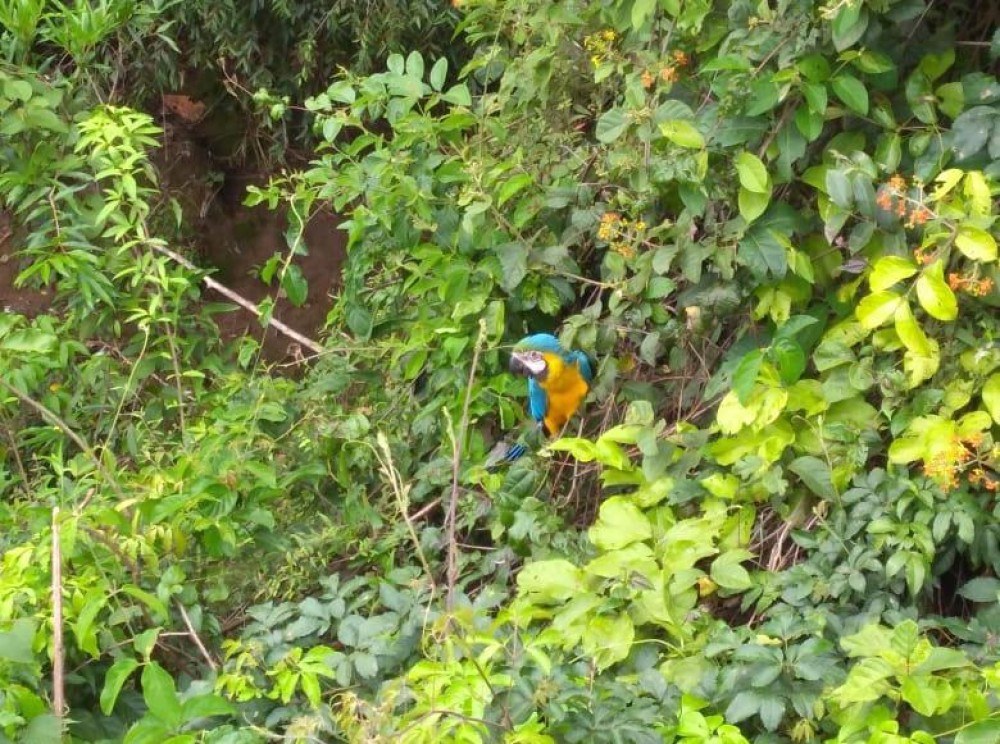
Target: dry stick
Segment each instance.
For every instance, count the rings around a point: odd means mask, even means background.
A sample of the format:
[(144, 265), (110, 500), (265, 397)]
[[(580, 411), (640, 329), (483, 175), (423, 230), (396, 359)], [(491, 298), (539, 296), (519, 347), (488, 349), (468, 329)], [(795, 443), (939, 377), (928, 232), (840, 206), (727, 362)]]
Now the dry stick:
[(471, 395), (480, 355), (485, 338), (485, 322), (480, 319), (480, 326), (472, 360), (468, 379), (459, 431), (453, 433), (452, 486), (445, 523), (448, 543), (447, 564), (447, 590), (446, 607), (449, 612), (453, 608), (455, 588), (458, 580), (458, 546), (455, 535), (457, 507), (459, 495), (459, 478), (463, 441), (468, 427)]
[(52, 676), (54, 713), (60, 733), (64, 732), (63, 720), (65, 709), (64, 684), (64, 663), (61, 554), (59, 522), (59, 507), (53, 507), (52, 514), (51, 586), (53, 609), (53, 665)]
[(177, 605), (187, 628), (187, 634), (191, 638), (206, 661), (214, 672), (218, 672), (217, 665), (211, 656), (194, 628), (189, 616), (183, 604), (178, 599)]
[[(263, 316), (259, 306), (241, 296), (208, 276), (203, 276), (202, 280), (205, 285), (239, 305), (259, 318)], [(276, 330), (294, 340), (303, 346), (318, 354), (323, 352), (324, 348), (316, 342), (299, 333), (277, 319), (270, 317), (266, 322)], [(154, 250), (170, 258), (191, 271), (199, 271), (195, 265), (185, 258), (171, 249), (155, 244), (150, 244)]]

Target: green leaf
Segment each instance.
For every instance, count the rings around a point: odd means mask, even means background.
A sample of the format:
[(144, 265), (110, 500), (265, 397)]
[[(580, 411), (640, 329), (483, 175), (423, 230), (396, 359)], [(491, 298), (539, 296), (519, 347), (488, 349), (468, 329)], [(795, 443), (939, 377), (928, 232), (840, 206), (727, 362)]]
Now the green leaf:
[(750, 717), (758, 712), (761, 702), (759, 697), (759, 693), (753, 690), (746, 690), (737, 693), (725, 711), (725, 719), (729, 722), (734, 723), (738, 723)]
[(471, 95), (467, 86), (464, 82), (453, 86), (442, 96), (443, 100), (449, 103), (460, 106), (470, 107), (472, 103)]
[(735, 159), (735, 164), (741, 186), (748, 191), (758, 194), (765, 194), (770, 195), (771, 187), (770, 177), (764, 164), (759, 158), (745, 151), (738, 154)]
[(699, 149), (705, 147), (705, 141), (703, 136), (694, 125), (685, 120), (673, 119), (662, 122), (659, 126), (660, 132), (664, 137), (678, 146), (690, 149)]
[(780, 377), (784, 385), (791, 385), (800, 378), (806, 367), (806, 354), (800, 345), (791, 339), (777, 339), (773, 346), (773, 350), (777, 364)]
[(792, 461), (787, 468), (800, 477), (805, 485), (814, 493), (824, 499), (829, 500), (836, 499), (837, 493), (832, 481), (832, 476), (829, 465), (825, 461), (813, 456), (802, 456)]
[(1000, 579), (992, 577), (979, 577), (969, 581), (959, 589), (959, 594), (974, 602), (988, 603), (1000, 601)]
[(292, 305), (296, 307), (300, 307), (305, 304), (308, 297), (308, 282), (299, 266), (294, 264), (289, 264), (281, 279), (282, 288)]
[(856, 316), (863, 327), (868, 330), (872, 330), (881, 326), (893, 318), (901, 302), (905, 301), (898, 293), (889, 291), (882, 291), (874, 293), (863, 298), (856, 309)]
[(862, 82), (852, 75), (845, 73), (841, 73), (833, 78), (831, 84), (834, 94), (850, 109), (863, 117), (868, 114), (869, 106), (868, 92)]
[(995, 373), (987, 380), (982, 389), (981, 393), (984, 405), (991, 416), (996, 423), (1000, 424), (1000, 373)]
[(366, 308), (359, 304), (353, 303), (348, 305), (345, 319), (348, 327), (355, 335), (360, 340), (366, 340), (370, 337), (373, 326), (373, 319), (371, 314)]
[(744, 355), (733, 374), (732, 388), (741, 404), (746, 405), (757, 381), (759, 372), (763, 363), (764, 357), (762, 350), (758, 349)]
[(916, 283), (916, 290), (919, 303), (927, 313), (938, 320), (951, 321), (957, 317), (958, 311), (956, 298), (953, 292), (943, 279), (943, 262), (939, 260), (922, 272)]
[(386, 66), (389, 71), (400, 75), (404, 74), (405, 62), (403, 56), (397, 53), (393, 53), (388, 56), (386, 63)]
[(150, 661), (144, 666), (141, 678), (144, 700), (151, 713), (164, 723), (171, 727), (177, 727), (182, 721), (182, 712), (181, 705), (176, 692), (174, 681), (170, 674), (154, 661)]
[(596, 615), (590, 619), (581, 638), (581, 644), (585, 652), (593, 657), (598, 670), (604, 670), (613, 664), (628, 658), (635, 636), (634, 624), (626, 613), (620, 613), (613, 618), (601, 615)]
[(600, 508), (598, 521), (587, 532), (592, 543), (601, 550), (612, 550), (622, 548), (632, 543), (651, 538), (652, 530), (649, 520), (635, 504), (623, 496), (612, 496), (603, 502)]
[(986, 231), (968, 224), (961, 224), (955, 239), (955, 244), (964, 255), (973, 260), (987, 262), (995, 261), (998, 255), (996, 242), (992, 235)]
[(33, 328), (17, 329), (0, 340), (0, 350), (12, 352), (19, 354), (42, 354), (49, 353), (56, 345), (58, 340), (55, 334)]
[(955, 49), (947, 46), (941, 54), (928, 54), (923, 57), (920, 62), (918, 68), (928, 79), (932, 81), (936, 80), (944, 74), (955, 62)]
[(528, 186), (533, 183), (533, 177), (527, 173), (517, 173), (503, 183), (497, 191), (497, 204), (502, 205), (519, 192)]
[(20, 618), (15, 620), (10, 630), (0, 633), (0, 659), (23, 664), (33, 663), (35, 659), (32, 649), (36, 628), (35, 622), (28, 618)]
[(914, 317), (908, 301), (904, 301), (898, 306), (894, 318), (896, 332), (902, 342), (907, 349), (919, 355), (927, 357), (934, 355), (934, 347)]
[(652, 14), (656, 6), (657, 0), (634, 0), (631, 13), (631, 21), (632, 29), (636, 31), (641, 30), (647, 20)]
[(868, 12), (860, 2), (850, 2), (842, 5), (840, 10), (834, 18), (832, 25), (832, 35), (835, 48), (839, 53), (854, 45), (864, 34), (868, 25)]
[(520, 592), (530, 594), (534, 601), (549, 602), (561, 602), (575, 597), (585, 592), (584, 574), (582, 570), (568, 561), (561, 559), (530, 562), (522, 568), (517, 577), (517, 584)]
[(963, 160), (977, 154), (987, 143), (1000, 115), (993, 107), (985, 106), (975, 106), (963, 112), (953, 123), (951, 131), (953, 136), (952, 146), (959, 160)]
[(64, 739), (59, 719), (53, 714), (45, 713), (34, 717), (17, 738), (17, 741), (33, 744), (60, 744)]
[(620, 108), (612, 108), (604, 113), (598, 120), (596, 127), (595, 135), (598, 141), (605, 144), (608, 144), (618, 139), (625, 131), (629, 125), (630, 121), (625, 111)]
[(903, 699), (916, 711), (924, 716), (930, 716), (935, 713), (938, 702), (938, 696), (933, 688), (929, 683), (933, 680), (928, 676), (907, 675), (903, 677), (900, 691)]
[(710, 571), (711, 579), (723, 589), (736, 592), (745, 591), (753, 586), (753, 582), (747, 570), (740, 564), (752, 556), (748, 551), (741, 549), (734, 549), (723, 553), (713, 561)]
[(750, 191), (743, 187), (739, 189), (738, 203), (739, 211), (741, 215), (747, 223), (751, 223), (761, 216), (765, 212), (770, 201), (770, 192), (762, 193)]
[(414, 50), (406, 57), (405, 70), (407, 75), (421, 80), (423, 79), (425, 68), (422, 56), (419, 52)]
[(496, 251), (501, 263), (502, 273), (500, 280), (501, 287), (508, 292), (514, 291), (521, 283), (528, 272), (527, 262), (528, 258), (528, 248), (523, 242), (511, 242), (499, 246)]
[(236, 710), (235, 706), (227, 700), (219, 695), (212, 693), (206, 693), (185, 700), (182, 705), (182, 719), (186, 723), (199, 719), (220, 716), (230, 716), (235, 714)]
[(878, 292), (889, 289), (899, 282), (917, 273), (919, 269), (910, 259), (897, 256), (886, 256), (879, 259), (874, 265), (869, 276), (869, 283), (873, 292)]
[(429, 80), (431, 87), (436, 91), (441, 91), (446, 80), (448, 65), (447, 58), (443, 57), (436, 61), (431, 70)]
[(144, 717), (130, 729), (123, 740), (123, 744), (165, 744), (169, 737), (169, 728), (156, 718), (150, 717)]
[(124, 684), (135, 669), (140, 665), (136, 659), (129, 657), (124, 657), (116, 661), (106, 673), (104, 684), (100, 696), (100, 707), (105, 716), (110, 716), (122, 688)]
[(996, 744), (1000, 739), (1000, 719), (994, 718), (993, 719), (980, 721), (962, 729), (958, 732), (954, 740), (954, 744)]
[(844, 209), (850, 209), (853, 204), (853, 190), (849, 179), (846, 173), (842, 170), (830, 168), (827, 172), (825, 178), (825, 186), (830, 199), (838, 206)]

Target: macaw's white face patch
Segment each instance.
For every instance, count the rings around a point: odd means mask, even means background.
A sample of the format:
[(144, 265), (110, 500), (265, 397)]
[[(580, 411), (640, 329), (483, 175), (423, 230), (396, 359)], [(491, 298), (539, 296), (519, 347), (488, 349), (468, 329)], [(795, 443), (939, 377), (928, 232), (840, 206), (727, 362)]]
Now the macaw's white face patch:
[(538, 378), (544, 377), (547, 370), (547, 363), (542, 352), (529, 350), (529, 351), (514, 352), (511, 357), (510, 368), (512, 372)]

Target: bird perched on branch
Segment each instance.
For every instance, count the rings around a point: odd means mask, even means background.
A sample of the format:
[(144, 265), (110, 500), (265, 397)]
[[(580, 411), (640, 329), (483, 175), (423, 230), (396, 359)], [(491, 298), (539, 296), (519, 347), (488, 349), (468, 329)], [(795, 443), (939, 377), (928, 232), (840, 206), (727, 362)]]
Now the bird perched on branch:
[[(550, 437), (557, 436), (579, 408), (587, 394), (594, 376), (590, 359), (581, 351), (564, 349), (556, 337), (545, 332), (526, 336), (514, 346), (510, 361), (510, 371), (528, 377), (528, 412), (543, 433)], [(510, 446), (501, 442), (502, 452), (495, 448), (490, 458), (496, 463), (513, 461), (523, 455), (529, 448), (522, 440)]]

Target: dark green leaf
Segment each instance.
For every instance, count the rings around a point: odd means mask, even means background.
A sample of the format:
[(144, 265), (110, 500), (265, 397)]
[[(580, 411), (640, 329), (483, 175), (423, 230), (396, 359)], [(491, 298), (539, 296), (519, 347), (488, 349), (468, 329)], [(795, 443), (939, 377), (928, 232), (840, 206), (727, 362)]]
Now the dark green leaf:
[(824, 499), (834, 499), (837, 495), (832, 483), (831, 473), (828, 464), (816, 457), (810, 456), (804, 456), (792, 461), (788, 466), (791, 471), (800, 477), (807, 487), (817, 495)]
[(595, 133), (598, 140), (605, 144), (611, 143), (620, 137), (625, 131), (629, 124), (629, 118), (623, 109), (619, 108), (612, 108), (604, 113), (598, 120)]
[(1000, 579), (992, 577), (980, 577), (971, 580), (965, 584), (959, 589), (959, 593), (971, 601), (984, 603), (1000, 601)]
[(869, 103), (868, 93), (863, 83), (855, 77), (847, 73), (841, 73), (833, 78), (831, 85), (836, 96), (850, 109), (856, 113), (863, 116), (868, 115)]
[(741, 403), (746, 404), (755, 386), (764, 357), (762, 350), (758, 349), (744, 355), (733, 374), (733, 389)]
[(135, 669), (140, 665), (136, 659), (129, 657), (124, 657), (116, 661), (106, 673), (103, 687), (100, 696), (100, 707), (105, 716), (110, 716), (122, 688), (124, 684)]
[(149, 661), (144, 667), (141, 677), (144, 700), (151, 713), (168, 726), (175, 727), (181, 723), (182, 710), (176, 691), (174, 681), (170, 674), (154, 661)]

